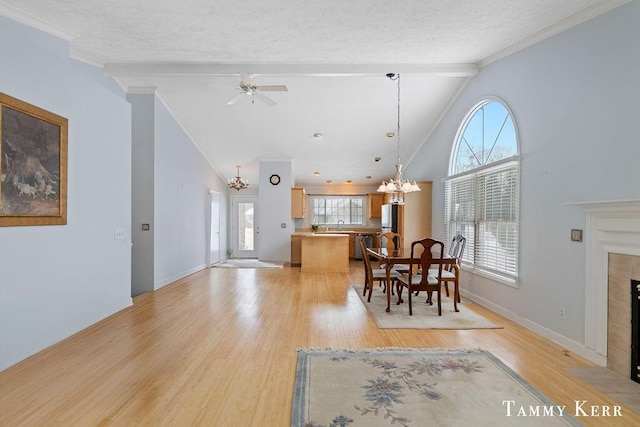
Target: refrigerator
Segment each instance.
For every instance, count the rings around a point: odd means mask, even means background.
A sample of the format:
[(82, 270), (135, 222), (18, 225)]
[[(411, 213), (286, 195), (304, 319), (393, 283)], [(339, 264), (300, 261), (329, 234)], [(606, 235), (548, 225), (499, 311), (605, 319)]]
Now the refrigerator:
[(397, 233), (399, 229), (398, 218), (400, 206), (396, 204), (383, 204), (381, 211), (381, 221), (382, 233), (390, 231)]

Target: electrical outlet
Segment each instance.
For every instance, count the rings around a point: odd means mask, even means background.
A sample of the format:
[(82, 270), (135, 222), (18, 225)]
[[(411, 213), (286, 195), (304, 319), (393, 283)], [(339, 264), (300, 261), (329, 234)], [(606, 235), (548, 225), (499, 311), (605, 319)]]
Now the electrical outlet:
[(563, 307), (561, 307), (559, 312), (560, 318), (564, 319), (565, 317), (565, 308)]

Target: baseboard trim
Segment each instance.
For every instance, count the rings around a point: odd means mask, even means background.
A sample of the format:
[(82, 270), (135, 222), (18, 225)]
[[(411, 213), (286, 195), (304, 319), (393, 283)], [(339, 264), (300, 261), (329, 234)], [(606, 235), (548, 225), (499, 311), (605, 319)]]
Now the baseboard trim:
[(181, 272), (166, 278), (160, 279), (154, 282), (154, 291), (155, 291), (165, 286), (183, 278), (190, 275), (207, 268), (207, 264), (201, 264), (197, 266), (187, 270)]
[(503, 307), (470, 292), (465, 290), (461, 290), (461, 294), (466, 298), (487, 308), (529, 330), (557, 344), (597, 365), (606, 367), (607, 363), (607, 358), (584, 346), (585, 345), (559, 334), (537, 323), (523, 317)]

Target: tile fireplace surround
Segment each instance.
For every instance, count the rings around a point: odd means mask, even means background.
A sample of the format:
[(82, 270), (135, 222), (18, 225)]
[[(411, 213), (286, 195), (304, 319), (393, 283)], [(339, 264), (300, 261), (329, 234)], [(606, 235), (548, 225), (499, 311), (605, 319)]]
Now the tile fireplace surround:
[(628, 378), (631, 372), (631, 291), (631, 280), (640, 278), (640, 256), (627, 255), (614, 253), (609, 253), (608, 272), (608, 314), (607, 367), (615, 372)]
[(630, 378), (630, 326), (631, 310), (630, 293), (631, 279), (637, 279), (640, 272), (640, 200), (630, 200), (574, 204), (583, 208), (586, 214), (585, 233), (586, 254), (585, 323), (585, 347), (593, 353), (592, 361)]

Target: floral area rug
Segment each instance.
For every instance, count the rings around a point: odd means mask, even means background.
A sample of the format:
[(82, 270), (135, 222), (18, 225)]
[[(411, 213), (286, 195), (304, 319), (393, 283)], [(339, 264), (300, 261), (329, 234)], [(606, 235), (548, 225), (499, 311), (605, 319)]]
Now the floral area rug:
[[(292, 427), (413, 426), (537, 426), (580, 425), (569, 413), (569, 408), (563, 411), (489, 352), (478, 350), (409, 349), (335, 350), (304, 349), (299, 351), (292, 415)], [(528, 416), (517, 416), (522, 407)]]
[(353, 285), (350, 292), (356, 292), (361, 302), (372, 317), (379, 328), (384, 329), (392, 328), (397, 329), (493, 329), (502, 327), (492, 322), (465, 306), (466, 302), (462, 299), (462, 304), (458, 304), (458, 312), (454, 311), (453, 299), (446, 297), (444, 292), (441, 297), (442, 316), (438, 316), (436, 298), (434, 294), (434, 305), (426, 305), (426, 293), (423, 292), (412, 299), (413, 315), (409, 316), (407, 294), (406, 289), (403, 294), (404, 303), (396, 306), (397, 296), (391, 295), (391, 312), (386, 312), (387, 302), (386, 295), (381, 288), (375, 287), (372, 294), (371, 301), (367, 302), (366, 297), (362, 296), (362, 285), (358, 286)]

